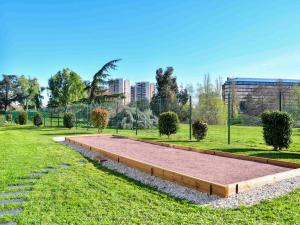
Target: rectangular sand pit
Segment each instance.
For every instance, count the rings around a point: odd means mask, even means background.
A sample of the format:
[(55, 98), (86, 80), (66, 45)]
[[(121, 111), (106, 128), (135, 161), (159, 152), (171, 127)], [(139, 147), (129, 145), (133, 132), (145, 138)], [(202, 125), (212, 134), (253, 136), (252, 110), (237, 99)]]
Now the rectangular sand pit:
[(104, 135), (102, 136), (82, 136), (65, 138), (66, 140), (82, 146), (99, 153), (109, 158), (151, 174), (190, 187), (194, 188), (200, 191), (218, 195), (224, 197), (269, 183), (291, 177), (300, 175), (300, 169), (294, 169), (287, 166), (280, 166), (267, 163), (258, 162), (259, 158), (254, 161), (241, 159), (233, 157), (227, 156), (226, 157), (217, 155), (185, 150), (148, 143), (117, 136)]

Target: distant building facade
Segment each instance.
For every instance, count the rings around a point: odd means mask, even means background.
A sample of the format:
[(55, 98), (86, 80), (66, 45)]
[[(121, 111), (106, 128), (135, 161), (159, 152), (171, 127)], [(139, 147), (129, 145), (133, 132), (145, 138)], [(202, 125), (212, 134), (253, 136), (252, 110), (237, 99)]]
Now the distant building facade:
[(130, 86), (130, 82), (129, 80), (125, 80), (121, 78), (117, 78), (117, 79), (110, 80), (109, 85), (109, 90), (110, 94), (122, 94), (124, 95), (124, 99), (123, 102), (125, 105), (130, 103), (131, 98), (129, 97), (131, 96), (130, 91), (131, 91)]
[(135, 87), (135, 101), (137, 101), (146, 100), (150, 102), (154, 94), (154, 84), (149, 82), (136, 82)]
[(131, 98), (131, 102), (135, 102), (135, 86), (131, 86), (130, 89), (131, 87), (131, 95), (130, 93)]
[(124, 100), (124, 104), (126, 105), (130, 103), (131, 101), (131, 90), (130, 81), (128, 80), (124, 80), (124, 84), (123, 88), (124, 98), (125, 96)]
[(250, 97), (253, 101), (258, 100), (262, 101), (264, 99), (266, 104), (269, 104), (271, 109), (271, 105), (278, 104), (277, 100), (281, 97), (283, 101), (287, 104), (293, 96), (293, 92), (292, 91), (294, 86), (300, 85), (300, 79), (275, 79), (253, 78), (228, 78), (222, 86), (222, 97), (225, 103), (228, 104), (228, 97), (229, 93), (234, 96), (238, 98), (240, 102), (240, 107), (242, 111), (244, 102), (245, 103)]

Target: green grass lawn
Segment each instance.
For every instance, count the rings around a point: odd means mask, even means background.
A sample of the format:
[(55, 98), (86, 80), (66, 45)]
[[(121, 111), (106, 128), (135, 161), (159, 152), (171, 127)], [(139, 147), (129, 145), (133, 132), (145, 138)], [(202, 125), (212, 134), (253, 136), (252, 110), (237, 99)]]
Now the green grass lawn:
[[(58, 169), (50, 172), (37, 181), (28, 195), (24, 196), (28, 201), (19, 206), (25, 209), (21, 214), (14, 216), (0, 216), (0, 222), (15, 221), (19, 224), (135, 224), (300, 224), (300, 193), (299, 189), (285, 196), (261, 203), (251, 207), (244, 206), (237, 209), (214, 209), (206, 206), (202, 206), (176, 199), (95, 164), (69, 148), (53, 141), (52, 136), (87, 133), (85, 129), (41, 128), (37, 129), (29, 126), (9, 126), (0, 128), (0, 193), (8, 191), (7, 186), (28, 182), (18, 178), (27, 177), (33, 172), (46, 167), (54, 167)], [(203, 143), (187, 142), (188, 135), (186, 131), (187, 127), (183, 126), (178, 134), (173, 136), (169, 140), (164, 137), (160, 138), (155, 130), (139, 131), (139, 138), (153, 138), (158, 141), (171, 142), (179, 144), (196, 146), (200, 148), (215, 149), (265, 157), (278, 158), (300, 162), (300, 154), (294, 150), (299, 149), (299, 130), (294, 130), (294, 143), (291, 151), (281, 152), (275, 152), (266, 147), (263, 142), (260, 128), (238, 127), (232, 127), (232, 145), (228, 146), (226, 142), (226, 131), (224, 127), (211, 127), (207, 138)], [(17, 204), (0, 206), (0, 210), (19, 208)], [(134, 135), (134, 131), (119, 131), (120, 134)], [(66, 169), (60, 167), (61, 162), (73, 165)], [(84, 160), (88, 163), (82, 166), (77, 163)], [(106, 130), (106, 131), (114, 134), (115, 130)], [(94, 133), (94, 129), (87, 132)]]

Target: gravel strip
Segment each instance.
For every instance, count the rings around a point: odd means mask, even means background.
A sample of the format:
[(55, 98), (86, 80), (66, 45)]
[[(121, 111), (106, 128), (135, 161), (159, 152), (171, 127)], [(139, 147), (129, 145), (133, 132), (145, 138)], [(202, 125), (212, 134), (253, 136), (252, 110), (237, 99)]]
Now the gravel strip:
[[(263, 200), (269, 199), (286, 194), (294, 190), (295, 188), (300, 187), (300, 177), (288, 179), (281, 181), (245, 192), (234, 195), (227, 198), (223, 198), (205, 193), (200, 192), (193, 189), (182, 186), (175, 183), (164, 180), (158, 177), (153, 176), (112, 160), (108, 159), (106, 161), (100, 164), (111, 170), (116, 171), (124, 175), (140, 182), (146, 185), (153, 187), (158, 190), (165, 193), (177, 198), (184, 199), (197, 204), (223, 208), (236, 208), (241, 205), (250, 206), (258, 203)], [(93, 160), (97, 156), (99, 156), (99, 154), (90, 151), (77, 145), (72, 144), (65, 142), (61, 142), (70, 147), (84, 155), (84, 156)]]
[(0, 211), (0, 216), (5, 215), (16, 215), (22, 212), (24, 210), (22, 209), (11, 209), (13, 210)]
[(8, 186), (9, 189), (16, 189), (29, 188), (33, 186), (33, 184), (32, 184), (28, 183), (30, 184), (26, 184), (14, 185)]
[(18, 223), (14, 222), (8, 222), (4, 223), (0, 223), (0, 225), (16, 225)]
[(0, 225), (16, 225), (18, 223), (14, 222), (8, 222), (4, 223), (0, 223)]
[(19, 191), (15, 192), (8, 192), (2, 193), (1, 192), (0, 197), (6, 197), (18, 195), (25, 195), (29, 193), (29, 191)]
[(10, 199), (8, 200), (4, 200), (0, 201), (0, 205), (5, 205), (10, 204), (21, 203), (26, 202), (26, 199)]

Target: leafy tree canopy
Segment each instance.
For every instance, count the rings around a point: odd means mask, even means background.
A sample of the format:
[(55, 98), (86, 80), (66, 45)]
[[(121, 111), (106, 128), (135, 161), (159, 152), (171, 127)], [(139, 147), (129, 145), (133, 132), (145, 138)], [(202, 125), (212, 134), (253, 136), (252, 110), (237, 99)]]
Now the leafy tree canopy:
[(41, 103), (39, 102), (37, 102), (37, 97), (42, 98), (42, 96), (39, 96), (41, 91), (38, 81), (36, 78), (31, 79), (26, 77), (23, 75), (21, 76), (20, 76), (18, 80), (20, 87), (22, 95), (22, 98), (20, 99), (20, 103), (26, 111), (29, 108), (39, 108)]
[(19, 101), (22, 101), (24, 98), (24, 96), (20, 87), (20, 84), (16, 75), (3, 75), (3, 79), (0, 82), (0, 108), (5, 110), (5, 112), (8, 108), (8, 107), (12, 105), (12, 103)]
[(165, 71), (164, 72), (162, 68), (159, 68), (156, 72), (156, 88), (157, 90), (152, 99), (151, 104), (151, 109), (158, 115), (159, 113), (171, 110), (174, 110), (174, 105), (176, 108), (177, 102), (178, 87), (176, 79), (177, 78), (172, 76), (174, 71), (173, 67), (167, 67)]
[(59, 71), (53, 76), (48, 80), (48, 87), (51, 93), (51, 95), (49, 101), (49, 106), (55, 107), (60, 106), (68, 107), (66, 106), (69, 104), (78, 101), (85, 97), (86, 97), (85, 85), (81, 78), (76, 72), (72, 71), (66, 68), (61, 71)]

